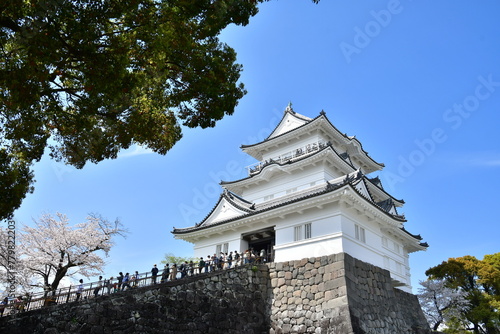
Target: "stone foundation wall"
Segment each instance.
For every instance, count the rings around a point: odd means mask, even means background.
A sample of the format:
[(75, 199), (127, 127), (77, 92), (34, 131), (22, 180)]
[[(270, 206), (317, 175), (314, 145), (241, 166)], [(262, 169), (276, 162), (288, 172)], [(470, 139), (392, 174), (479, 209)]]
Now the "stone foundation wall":
[(287, 262), (269, 264), (271, 284), (270, 290), (271, 300), (271, 334), (292, 333), (318, 333), (366, 334), (370, 333), (391, 334), (423, 334), (430, 333), (429, 327), (422, 312), (416, 296), (394, 288), (388, 271), (358, 260), (345, 253)]
[(190, 277), (177, 281), (99, 297), (90, 300), (53, 306), (12, 317), (0, 318), (0, 333), (18, 334), (31, 333), (57, 334), (62, 333), (122, 334), (127, 333), (175, 333), (260, 334), (305, 333), (328, 334), (426, 334), (431, 333), (415, 296), (393, 288), (389, 272), (353, 258), (346, 253), (266, 265), (243, 267)]
[(0, 318), (0, 333), (18, 334), (37, 333), (51, 334), (66, 333), (114, 334), (137, 333), (175, 333), (198, 334), (215, 333), (242, 334), (268, 333), (269, 324), (267, 291), (268, 271), (266, 266), (260, 266), (258, 271), (252, 271), (250, 267), (246, 267), (189, 277), (185, 279), (98, 297), (93, 299), (48, 307), (11, 317)]

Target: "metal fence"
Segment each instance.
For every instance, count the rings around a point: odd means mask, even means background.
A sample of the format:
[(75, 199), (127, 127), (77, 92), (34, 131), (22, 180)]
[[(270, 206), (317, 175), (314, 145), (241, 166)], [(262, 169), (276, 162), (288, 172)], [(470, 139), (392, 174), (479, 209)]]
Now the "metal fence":
[[(106, 295), (157, 284), (162, 284), (173, 279), (177, 280), (186, 277), (244, 265), (266, 262), (268, 260), (258, 257), (246, 263), (233, 261), (231, 262), (209, 262), (204, 266), (200, 268), (197, 264), (190, 266), (188, 265), (184, 270), (176, 270), (176, 276), (172, 277), (174, 270), (170, 266), (168, 274), (164, 269), (159, 271), (158, 275), (153, 276), (151, 272), (141, 273), (138, 274), (139, 279), (131, 279), (135, 275), (130, 275), (130, 281), (120, 283), (116, 277), (94, 282), (82, 284), (83, 289), (79, 288), (80, 284), (60, 288), (55, 291), (43, 291), (25, 295), (9, 301), (7, 305), (0, 305), (0, 316), (7, 316), (41, 308), (47, 306), (62, 304), (95, 298), (102, 295)], [(177, 269), (181, 266), (176, 266)]]

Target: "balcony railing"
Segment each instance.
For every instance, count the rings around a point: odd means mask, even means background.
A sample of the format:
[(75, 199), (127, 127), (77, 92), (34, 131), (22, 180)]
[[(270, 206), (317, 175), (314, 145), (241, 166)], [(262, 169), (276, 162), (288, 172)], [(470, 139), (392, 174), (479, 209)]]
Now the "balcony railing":
[(276, 162), (281, 164), (289, 162), (306, 155), (311, 154), (320, 150), (324, 148), (330, 144), (323, 141), (318, 141), (316, 142), (310, 143), (283, 154), (271, 159), (253, 164), (246, 167), (249, 175), (253, 175), (260, 172), (264, 167), (268, 165)]
[(242, 255), (239, 260), (226, 261), (214, 260), (206, 261), (205, 266), (200, 267), (198, 263), (184, 267), (182, 270), (180, 266), (174, 278), (172, 267), (169, 272), (160, 269), (158, 275), (154, 276), (149, 272), (143, 273), (139, 273), (138, 279), (131, 279), (126, 283), (119, 283), (117, 278), (106, 279), (102, 281), (83, 284), (83, 290), (79, 290), (78, 285), (60, 288), (55, 291), (41, 291), (25, 295), (14, 300), (9, 300), (6, 305), (0, 303), (0, 317), (21, 313), (32, 310), (39, 309), (43, 307), (91, 299), (99, 296), (112, 294), (158, 284), (162, 284), (174, 280), (178, 280), (195, 275), (200, 275), (213, 272), (242, 266), (265, 263), (272, 261), (272, 256), (262, 257), (258, 256), (245, 259)]

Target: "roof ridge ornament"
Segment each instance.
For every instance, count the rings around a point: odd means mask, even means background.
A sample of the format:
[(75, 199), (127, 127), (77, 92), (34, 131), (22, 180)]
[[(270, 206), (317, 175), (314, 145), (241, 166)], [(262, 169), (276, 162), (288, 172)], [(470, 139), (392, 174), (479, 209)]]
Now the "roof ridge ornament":
[(291, 112), (289, 113), (295, 114), (295, 113), (292, 107), (292, 103), (290, 100), (286, 108), (285, 109), (285, 113), (287, 112)]
[(320, 115), (324, 115), (322, 116), (326, 115), (326, 113), (323, 108), (322, 111), (321, 110)]
[(356, 178), (358, 178), (358, 179), (363, 177), (364, 174), (363, 173), (361, 170), (361, 168), (359, 167), (356, 172)]

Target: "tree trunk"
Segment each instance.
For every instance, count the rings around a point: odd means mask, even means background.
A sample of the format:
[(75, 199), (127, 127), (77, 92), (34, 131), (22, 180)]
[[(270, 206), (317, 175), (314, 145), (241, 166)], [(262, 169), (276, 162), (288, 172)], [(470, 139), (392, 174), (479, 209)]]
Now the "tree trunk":
[(66, 275), (69, 268), (68, 266), (64, 266), (66, 267), (61, 267), (57, 269), (54, 279), (51, 285), (52, 294), (55, 295), (55, 291), (56, 291), (60, 282)]

